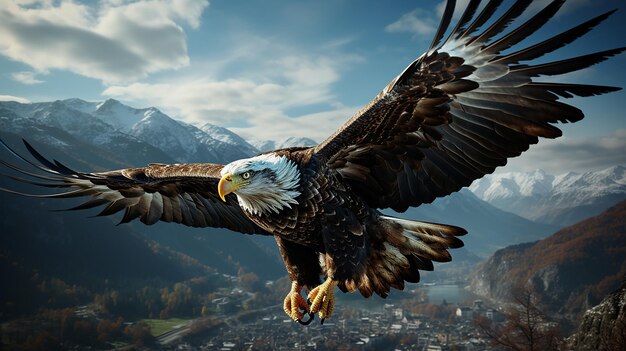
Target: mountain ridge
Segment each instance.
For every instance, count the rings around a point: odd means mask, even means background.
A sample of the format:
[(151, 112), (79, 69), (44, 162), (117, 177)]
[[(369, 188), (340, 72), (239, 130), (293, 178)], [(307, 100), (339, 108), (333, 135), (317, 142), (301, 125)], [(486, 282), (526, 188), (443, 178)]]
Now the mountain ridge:
[[(242, 138), (233, 138), (235, 134), (224, 128), (216, 128), (210, 134), (195, 126), (173, 119), (155, 107), (141, 108), (133, 108), (114, 99), (108, 99), (102, 102), (89, 102), (79, 99), (55, 100), (57, 101), (25, 104), (16, 102), (0, 102), (0, 109), (6, 117), (10, 111), (11, 120), (24, 119), (50, 127), (57, 127), (85, 141), (114, 150), (118, 144), (126, 147), (118, 147), (119, 151), (136, 149), (138, 147), (127, 147), (131, 143), (146, 144), (159, 150), (178, 162), (203, 162), (224, 163), (251, 156), (259, 152)], [(7, 122), (5, 131), (11, 131), (11, 123)], [(150, 162), (164, 162), (157, 159)], [(223, 141), (229, 137), (228, 141)]]
[(488, 175), (476, 181), (468, 188), (478, 197), (503, 210), (519, 214), (523, 217), (540, 222), (555, 224), (564, 226), (572, 224), (580, 220), (597, 214), (626, 198), (626, 167), (617, 165), (602, 170), (580, 173), (570, 172), (559, 175), (551, 175), (542, 170), (537, 170), (530, 172), (508, 172)]

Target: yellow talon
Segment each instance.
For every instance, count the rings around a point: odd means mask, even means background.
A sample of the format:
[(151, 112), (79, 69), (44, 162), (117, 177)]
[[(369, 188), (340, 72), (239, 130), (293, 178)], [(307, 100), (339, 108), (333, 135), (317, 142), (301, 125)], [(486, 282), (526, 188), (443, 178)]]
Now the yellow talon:
[(322, 318), (322, 322), (326, 318), (330, 318), (333, 312), (334, 308), (334, 289), (337, 285), (339, 283), (331, 278), (327, 278), (325, 282), (315, 288), (309, 293), (308, 297), (311, 302), (310, 313), (319, 313), (319, 317)]
[(292, 282), (292, 286), (291, 290), (284, 300), (284, 309), (285, 313), (289, 316), (295, 321), (301, 320), (305, 314), (300, 311), (309, 312), (309, 306), (306, 301), (301, 294), (302, 287), (296, 282)]

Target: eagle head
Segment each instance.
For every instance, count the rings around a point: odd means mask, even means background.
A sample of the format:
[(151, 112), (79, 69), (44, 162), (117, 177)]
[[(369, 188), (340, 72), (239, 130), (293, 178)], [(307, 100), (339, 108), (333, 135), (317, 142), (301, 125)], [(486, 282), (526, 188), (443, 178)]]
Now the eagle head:
[(299, 188), (300, 172), (295, 163), (286, 157), (270, 153), (249, 158), (235, 161), (223, 167), (221, 171), (221, 178), (218, 185), (218, 192), (222, 200), (226, 201), (225, 196), (230, 193), (235, 194), (241, 207), (246, 211), (255, 215), (261, 215), (278, 212), (285, 207), (291, 208), (291, 204), (299, 203), (296, 199), (300, 194)]

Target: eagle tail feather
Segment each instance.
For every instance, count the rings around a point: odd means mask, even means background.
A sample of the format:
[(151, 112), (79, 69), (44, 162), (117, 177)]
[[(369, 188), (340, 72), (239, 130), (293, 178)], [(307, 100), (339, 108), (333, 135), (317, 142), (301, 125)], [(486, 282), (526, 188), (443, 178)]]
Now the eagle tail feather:
[(385, 216), (381, 216), (382, 243), (382, 247), (370, 251), (370, 258), (366, 264), (359, 280), (346, 282), (345, 286), (348, 291), (357, 290), (367, 297), (375, 293), (382, 297), (386, 297), (392, 287), (402, 290), (405, 281), (413, 283), (419, 282), (420, 278), (419, 271), (433, 271), (433, 262), (447, 262), (452, 260), (448, 249), (463, 247), (463, 243), (458, 237), (467, 233), (464, 229), (456, 226), (425, 222), (408, 220)]

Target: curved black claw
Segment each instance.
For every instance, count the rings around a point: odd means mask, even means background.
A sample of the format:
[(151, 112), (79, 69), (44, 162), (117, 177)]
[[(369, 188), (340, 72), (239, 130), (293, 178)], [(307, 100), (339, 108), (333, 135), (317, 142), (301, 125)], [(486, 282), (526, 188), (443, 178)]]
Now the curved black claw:
[(323, 325), (326, 318), (321, 318), (321, 320), (320, 324)]
[[(306, 321), (302, 321), (304, 320), (298, 319), (296, 320), (299, 324), (304, 325), (308, 325), (314, 320), (314, 316), (316, 316), (312, 313), (308, 313), (309, 317), (310, 318)], [(322, 322), (323, 324), (323, 321)]]

